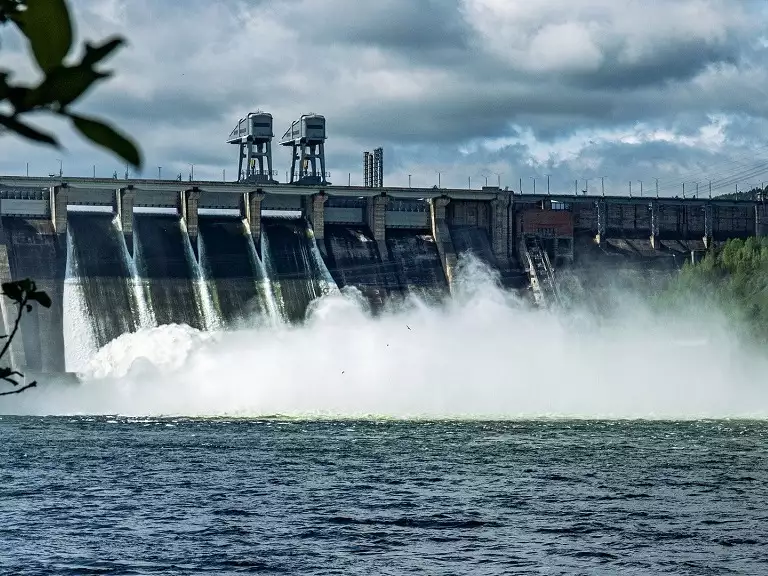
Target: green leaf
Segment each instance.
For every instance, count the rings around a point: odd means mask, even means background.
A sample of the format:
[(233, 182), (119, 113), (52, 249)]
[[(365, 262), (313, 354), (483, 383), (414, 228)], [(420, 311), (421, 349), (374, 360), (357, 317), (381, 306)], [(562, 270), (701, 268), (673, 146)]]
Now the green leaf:
[(37, 301), (40, 305), (46, 308), (50, 308), (52, 304), (51, 299), (46, 292), (42, 291), (34, 291), (28, 294), (28, 298), (31, 300)]
[(67, 106), (78, 98), (94, 83), (98, 80), (108, 77), (107, 73), (98, 72), (86, 66), (63, 67), (63, 65), (52, 70), (39, 86), (29, 91), (25, 97), (22, 104), (23, 109), (28, 110), (40, 106), (46, 106), (55, 102), (59, 102), (62, 108)]
[(21, 302), (23, 296), (23, 292), (22, 288), (18, 282), (8, 282), (2, 284), (3, 294), (12, 300), (16, 302)]
[(120, 37), (113, 37), (96, 46), (86, 42), (85, 47), (85, 53), (82, 59), (82, 65), (93, 66), (101, 61), (111, 54), (115, 50), (125, 43), (124, 39)]
[(12, 17), (29, 41), (34, 55), (42, 70), (46, 72), (61, 64), (71, 48), (73, 37), (72, 26), (66, 0), (30, 0), (26, 5), (26, 10), (17, 14)]
[(56, 139), (52, 136), (28, 125), (23, 123), (14, 117), (5, 116), (0, 113), (0, 125), (4, 126), (13, 132), (21, 136), (37, 142), (58, 146)]
[(140, 170), (142, 162), (140, 152), (134, 143), (107, 124), (97, 120), (69, 113), (74, 125), (80, 132), (84, 136), (96, 144), (106, 148), (116, 154), (134, 167)]

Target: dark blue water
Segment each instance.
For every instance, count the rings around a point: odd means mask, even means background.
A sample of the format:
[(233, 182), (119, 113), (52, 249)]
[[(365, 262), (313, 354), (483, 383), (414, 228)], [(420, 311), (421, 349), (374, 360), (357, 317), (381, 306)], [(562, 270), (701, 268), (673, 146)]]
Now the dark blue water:
[(4, 574), (230, 574), (257, 572), (289, 574), (766, 574), (768, 541), (768, 423), (748, 422), (631, 423), (613, 422), (564, 422), (460, 423), (141, 420), (94, 418), (4, 418), (0, 422), (2, 445), (0, 496), (0, 570)]

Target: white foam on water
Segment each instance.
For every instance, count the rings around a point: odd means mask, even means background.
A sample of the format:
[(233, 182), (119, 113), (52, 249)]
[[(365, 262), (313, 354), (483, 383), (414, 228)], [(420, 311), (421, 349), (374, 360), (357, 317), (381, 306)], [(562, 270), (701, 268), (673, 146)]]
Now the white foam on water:
[(59, 414), (116, 414), (131, 415), (344, 417), (525, 418), (533, 417), (634, 418), (768, 417), (767, 358), (742, 349), (725, 321), (713, 313), (702, 316), (683, 314), (659, 317), (628, 298), (625, 308), (605, 321), (578, 311), (564, 314), (531, 310), (514, 296), (498, 288), (491, 273), (469, 260), (459, 270), (453, 298), (444, 307), (431, 307), (414, 300), (373, 319), (353, 289), (323, 297), (313, 305), (305, 326), (269, 326), (226, 333), (206, 334), (185, 326), (163, 326), (122, 336), (90, 358), (79, 386), (44, 386), (1, 404), (0, 410), (10, 413)]

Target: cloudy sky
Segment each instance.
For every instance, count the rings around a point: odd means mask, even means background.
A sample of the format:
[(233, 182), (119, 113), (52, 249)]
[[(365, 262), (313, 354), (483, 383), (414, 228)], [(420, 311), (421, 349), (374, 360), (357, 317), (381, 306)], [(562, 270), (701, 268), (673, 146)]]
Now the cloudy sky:
[[(659, 178), (663, 195), (679, 193), (683, 181), (689, 190), (712, 179), (723, 192), (768, 180), (768, 4), (760, 0), (408, 0), (183, 0), (77, 0), (74, 5), (80, 39), (97, 40), (117, 32), (131, 43), (108, 63), (117, 75), (91, 93), (81, 105), (82, 110), (110, 118), (140, 141), (146, 160), (145, 176), (188, 174), (192, 163), (198, 178), (218, 179), (236, 174), (236, 148), (224, 142), (240, 116), (258, 108), (273, 113), (278, 137), (301, 113), (314, 112), (326, 115), (329, 135), (325, 153), (334, 184), (362, 183), (362, 150), (384, 147), (385, 183), (421, 186), (441, 185), (462, 187), (497, 183), (526, 191), (545, 189), (547, 173), (553, 190), (574, 191), (574, 180), (596, 192), (603, 176), (607, 193), (627, 193), (630, 179), (637, 194), (642, 179), (646, 194)], [(0, 172), (22, 174), (28, 161), (31, 175), (55, 172), (62, 158), (65, 174), (80, 175), (124, 173), (119, 162), (84, 143), (63, 125), (54, 124), (67, 148), (59, 153), (5, 137), (0, 140)], [(23, 43), (5, 29), (0, 68), (20, 68), (23, 77), (34, 73), (23, 68)], [(275, 146), (275, 166), (283, 178), (291, 155)]]

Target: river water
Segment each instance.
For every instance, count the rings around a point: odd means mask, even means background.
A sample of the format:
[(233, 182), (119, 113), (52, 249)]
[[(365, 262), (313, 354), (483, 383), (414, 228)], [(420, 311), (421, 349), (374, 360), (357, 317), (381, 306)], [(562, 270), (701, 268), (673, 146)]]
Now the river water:
[(231, 574), (257, 572), (280, 574), (765, 574), (768, 537), (768, 422), (746, 420), (662, 421), (597, 421), (583, 420), (457, 421), (125, 418), (101, 417), (4, 417), (0, 421), (2, 444), (0, 499), (0, 573), (6, 574)]

